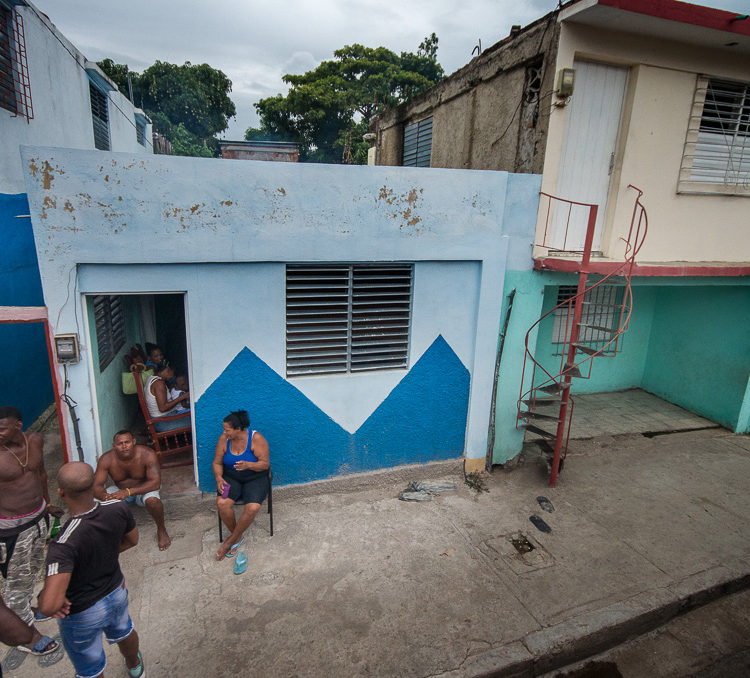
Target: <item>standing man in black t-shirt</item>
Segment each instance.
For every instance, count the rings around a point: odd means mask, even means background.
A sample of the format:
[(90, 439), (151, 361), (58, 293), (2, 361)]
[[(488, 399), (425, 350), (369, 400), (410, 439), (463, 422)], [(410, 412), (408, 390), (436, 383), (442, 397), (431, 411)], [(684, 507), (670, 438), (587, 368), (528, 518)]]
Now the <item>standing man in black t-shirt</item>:
[(132, 678), (144, 676), (144, 665), (139, 649), (138, 637), (128, 612), (128, 594), (119, 562), (119, 553), (136, 545), (138, 541), (138, 531), (131, 513), (125, 504), (117, 500), (101, 502), (93, 497), (94, 472), (90, 465), (80, 462), (63, 464), (58, 474), (58, 492), (66, 504), (71, 516), (49, 547), (47, 558), (47, 576), (44, 587), (39, 596), (39, 609), (45, 614), (57, 617), (63, 644), (80, 678), (93, 678), (102, 675), (106, 662), (102, 639), (103, 632), (110, 644), (117, 643)]

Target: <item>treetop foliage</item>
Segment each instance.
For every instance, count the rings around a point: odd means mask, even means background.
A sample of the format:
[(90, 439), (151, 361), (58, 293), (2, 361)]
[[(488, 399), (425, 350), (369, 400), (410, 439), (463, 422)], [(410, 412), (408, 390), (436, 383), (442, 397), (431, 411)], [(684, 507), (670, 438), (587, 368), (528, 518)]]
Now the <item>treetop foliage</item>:
[(421, 43), (416, 53), (402, 51), (400, 55), (384, 47), (369, 48), (359, 44), (348, 45), (334, 51), (333, 59), (321, 62), (316, 68), (301, 75), (286, 74), (283, 79), (290, 87), (287, 94), (261, 99), (255, 106), (260, 116), (261, 128), (247, 129), (246, 139), (257, 138), (261, 132), (279, 139), (298, 142), (302, 160), (322, 162), (343, 162), (366, 162), (367, 144), (362, 141), (362, 130), (366, 131), (373, 116), (387, 108), (395, 106), (425, 91), (444, 77), (443, 69), (437, 62), (438, 37), (433, 33)]
[(97, 63), (127, 97), (128, 95), (128, 74), (130, 75), (135, 104), (143, 109), (152, 120), (154, 129), (171, 141), (174, 154), (206, 156), (218, 155), (218, 146), (215, 135), (228, 127), (229, 118), (236, 114), (235, 106), (229, 97), (232, 83), (223, 72), (205, 64), (194, 65), (189, 62), (179, 65), (157, 61), (141, 74), (129, 70), (127, 65), (114, 63), (110, 58)]

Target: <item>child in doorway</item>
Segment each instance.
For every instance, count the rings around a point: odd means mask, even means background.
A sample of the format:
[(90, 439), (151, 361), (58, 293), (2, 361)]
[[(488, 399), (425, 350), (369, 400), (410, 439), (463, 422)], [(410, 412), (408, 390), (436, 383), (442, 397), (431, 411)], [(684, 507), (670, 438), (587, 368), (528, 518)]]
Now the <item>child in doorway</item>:
[[(168, 390), (170, 400), (175, 400), (181, 395), (189, 391), (189, 385), (187, 377), (184, 375), (179, 375), (174, 378), (174, 386)], [(185, 407), (181, 404), (180, 407), (175, 409), (174, 414), (189, 412), (189, 407)]]

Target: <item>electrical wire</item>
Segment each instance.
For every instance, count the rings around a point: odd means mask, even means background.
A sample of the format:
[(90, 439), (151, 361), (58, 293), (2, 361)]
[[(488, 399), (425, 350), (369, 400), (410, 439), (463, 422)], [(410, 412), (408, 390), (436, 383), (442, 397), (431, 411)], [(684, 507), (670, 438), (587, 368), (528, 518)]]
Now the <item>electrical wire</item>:
[[(59, 43), (72, 58), (76, 66), (86, 73), (88, 79), (88, 74), (84, 66), (80, 64), (77, 57), (60, 38), (55, 31), (53, 31), (44, 19), (36, 10), (32, 5), (25, 6), (31, 10), (34, 15), (40, 20), (42, 24)], [(137, 126), (130, 116), (123, 111), (111, 97), (107, 96), (108, 102), (116, 108), (121, 113), (123, 117), (137, 132), (138, 130)], [(146, 143), (153, 149), (153, 143), (145, 138)], [(86, 56), (79, 52), (84, 58)]]

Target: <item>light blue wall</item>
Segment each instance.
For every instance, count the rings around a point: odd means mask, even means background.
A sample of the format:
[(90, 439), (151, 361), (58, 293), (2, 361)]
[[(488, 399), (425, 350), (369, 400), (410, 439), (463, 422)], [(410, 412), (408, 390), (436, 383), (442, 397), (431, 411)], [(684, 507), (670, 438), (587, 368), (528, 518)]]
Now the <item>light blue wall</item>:
[[(21, 412), (26, 426), (32, 423), (54, 400), (43, 322), (19, 324), (0, 324), (0, 352), (4, 357), (0, 373), (0, 404), (16, 406)], [(0, 306), (44, 306), (42, 290), (31, 224), (27, 199), (25, 194), (14, 195), (0, 194), (0, 233), (2, 237), (3, 256), (0, 268)]]
[[(298, 482), (337, 473), (463, 455), (483, 460), (487, 447), (487, 428), (506, 262), (529, 257), (540, 177), (496, 172), (374, 167), (351, 167), (133, 156), (52, 149), (24, 149), (24, 163), (44, 286), (51, 315), (60, 314), (60, 331), (75, 331), (76, 315), (55, 283), (79, 264), (78, 290), (83, 293), (185, 293), (199, 467), (204, 486), (211, 483), (206, 474), (225, 407), (243, 405), (264, 425), (280, 456), (275, 472), (282, 482)], [(285, 262), (340, 262), (402, 261), (414, 263), (413, 311), (408, 369), (347, 375), (285, 379)], [(319, 460), (313, 436), (304, 456), (310, 468), (293, 468), (301, 462), (284, 443), (285, 427), (297, 414), (339, 442)], [(70, 372), (71, 388), (83, 411), (94, 406), (87, 364), (92, 358), (84, 346), (84, 362)], [(84, 449), (95, 444), (94, 422), (81, 421)], [(150, 251), (157, 260), (148, 266), (133, 243), (154, 242)], [(252, 388), (255, 379), (271, 394), (264, 400)], [(284, 406), (274, 415), (269, 402)]]
[(656, 292), (656, 308), (643, 385), (646, 390), (719, 423), (733, 430), (737, 427), (747, 390), (750, 371), (750, 285), (740, 286), (698, 287), (693, 286), (660, 288)]

